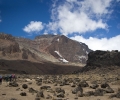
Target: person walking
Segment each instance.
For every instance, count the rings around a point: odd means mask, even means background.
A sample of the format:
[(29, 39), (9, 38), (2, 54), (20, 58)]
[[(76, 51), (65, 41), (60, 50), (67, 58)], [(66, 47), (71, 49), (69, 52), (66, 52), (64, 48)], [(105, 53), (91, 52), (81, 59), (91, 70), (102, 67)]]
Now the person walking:
[(2, 83), (2, 75), (0, 75), (0, 86)]
[(16, 81), (16, 75), (14, 74), (12, 74), (12, 81)]

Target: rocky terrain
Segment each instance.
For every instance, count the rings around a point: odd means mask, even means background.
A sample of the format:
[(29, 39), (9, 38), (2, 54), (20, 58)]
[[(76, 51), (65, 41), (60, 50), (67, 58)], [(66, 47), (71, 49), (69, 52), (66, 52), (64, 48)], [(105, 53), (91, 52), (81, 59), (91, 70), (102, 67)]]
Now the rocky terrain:
[[(88, 74), (67, 75), (27, 75), (23, 74), (21, 75), (16, 75), (17, 77), (16, 81), (6, 82), (4, 79), (0, 87), (0, 100), (119, 100), (120, 98), (120, 76), (116, 75), (114, 75), (108, 74), (110, 75), (103, 74), (99, 75), (100, 74), (92, 74), (86, 75)], [(104, 78), (103, 76), (104, 75)]]
[[(54, 35), (48, 35), (38, 36), (33, 40), (22, 38), (16, 38), (10, 35), (6, 34), (0, 34), (0, 77), (3, 76), (3, 80), (0, 86), (0, 100), (119, 100), (120, 98), (120, 52), (116, 50), (112, 51), (101, 51), (99, 50), (95, 51), (91, 51), (85, 44), (74, 41), (64, 36)], [(9, 77), (9, 75), (15, 73), (16, 75), (16, 80), (10, 81), (10, 78), (6, 79), (5, 77)], [(87, 63), (83, 68), (83, 64)]]

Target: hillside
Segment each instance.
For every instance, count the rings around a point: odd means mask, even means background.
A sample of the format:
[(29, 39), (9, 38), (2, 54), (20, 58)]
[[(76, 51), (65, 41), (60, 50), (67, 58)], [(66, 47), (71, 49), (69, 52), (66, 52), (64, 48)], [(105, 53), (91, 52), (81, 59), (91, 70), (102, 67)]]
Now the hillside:
[(87, 54), (91, 51), (85, 44), (74, 41), (62, 35), (63, 36), (57, 35), (46, 35), (38, 36), (33, 40), (28, 39), (24, 38), (13, 37), (12, 35), (3, 33), (0, 33), (0, 73), (15, 73), (34, 74), (64, 74), (76, 72), (76, 71), (81, 69), (86, 62), (87, 58)]
[(39, 56), (39, 57), (45, 59), (43, 60), (54, 62), (75, 63), (85, 64), (87, 60), (88, 56), (88, 54), (91, 50), (88, 47), (88, 46), (83, 43), (80, 43), (76, 41), (70, 39), (65, 36), (61, 35), (41, 35), (34, 38), (36, 39), (32, 40), (31, 40), (23, 38), (16, 38), (16, 40), (19, 44), (22, 47), (27, 48), (32, 52), (33, 52)]

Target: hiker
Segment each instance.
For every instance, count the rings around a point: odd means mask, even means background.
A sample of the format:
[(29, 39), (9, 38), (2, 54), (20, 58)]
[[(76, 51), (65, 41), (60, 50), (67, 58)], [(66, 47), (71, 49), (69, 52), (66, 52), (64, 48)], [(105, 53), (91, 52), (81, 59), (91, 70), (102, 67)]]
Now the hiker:
[(9, 78), (10, 83), (12, 80), (12, 75), (10, 73)]
[(2, 83), (2, 75), (0, 75), (0, 86)]
[(5, 82), (6, 81), (8, 87), (9, 81), (9, 75), (5, 75), (4, 78)]
[(16, 77), (15, 74), (12, 74), (12, 81), (16, 81)]

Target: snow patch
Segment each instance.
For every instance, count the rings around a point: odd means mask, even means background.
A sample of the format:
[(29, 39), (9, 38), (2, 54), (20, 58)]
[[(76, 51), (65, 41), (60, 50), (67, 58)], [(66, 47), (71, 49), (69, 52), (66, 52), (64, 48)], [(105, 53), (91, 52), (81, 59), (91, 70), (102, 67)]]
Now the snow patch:
[(90, 53), (86, 51), (86, 54)]
[(82, 42), (78, 42), (81, 44), (82, 44)]
[(59, 43), (59, 38), (57, 40)]
[(53, 51), (58, 54), (60, 58), (59, 60), (65, 63), (70, 62), (68, 61), (62, 57), (62, 55), (57, 51)]
[(79, 57), (79, 58), (83, 58), (86, 59), (86, 56), (82, 56), (84, 55), (80, 56)]
[(79, 60), (84, 59), (88, 60), (87, 59), (87, 57), (82, 55), (83, 56), (78, 56)]
[(53, 51), (56, 53), (62, 58), (62, 55), (57, 51)]
[(61, 58), (60, 60), (65, 63), (69, 62), (67, 60), (63, 58), (64, 59)]

